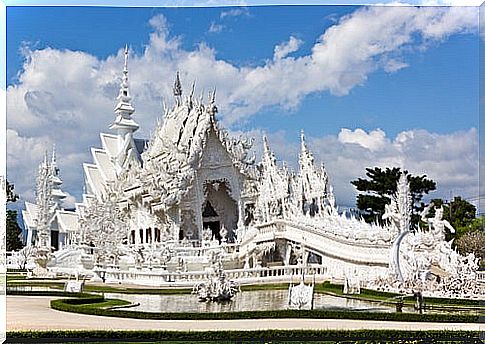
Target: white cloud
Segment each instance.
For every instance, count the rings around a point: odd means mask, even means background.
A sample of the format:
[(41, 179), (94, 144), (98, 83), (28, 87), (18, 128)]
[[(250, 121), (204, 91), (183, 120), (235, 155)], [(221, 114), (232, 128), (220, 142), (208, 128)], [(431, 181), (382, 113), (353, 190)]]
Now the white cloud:
[(214, 23), (216, 22), (211, 22), (208, 32), (211, 33), (217, 33), (221, 32), (224, 28), (224, 26), (220, 24)]
[(274, 47), (274, 60), (280, 60), (283, 58), (287, 57), (288, 54), (292, 53), (297, 51), (303, 43), (303, 41), (292, 36), (291, 35), (289, 41), (283, 43)]
[(355, 131), (350, 130), (343, 127), (338, 135), (338, 139), (341, 143), (348, 144), (357, 144), (374, 152), (380, 150), (385, 146), (388, 141), (386, 138), (385, 132), (380, 129), (374, 130), (368, 133), (358, 127)]
[(220, 17), (222, 19), (230, 17), (249, 16), (250, 16), (250, 13), (248, 8), (246, 7), (236, 7), (229, 10), (221, 12)]
[[(335, 95), (345, 95), (353, 88), (364, 83), (370, 73), (380, 68), (391, 72), (407, 66), (402, 50), (420, 46), (426, 48), (428, 42), (439, 42), (452, 34), (476, 31), (477, 10), (473, 8), (417, 8), (411, 7), (394, 8), (372, 7), (358, 10), (342, 18), (319, 37), (310, 54), (295, 58), (286, 56), (302, 44), (294, 37), (290, 37), (287, 43), (275, 47), (275, 59), (269, 58), (265, 64), (255, 67), (240, 67), (218, 58), (214, 49), (201, 42), (194, 50), (183, 50), (180, 37), (171, 36), (166, 18), (158, 14), (149, 21), (153, 31), (142, 55), (129, 54), (130, 87), (136, 112), (134, 117), (141, 127), (138, 136), (148, 137), (162, 111), (161, 101), (171, 102), (171, 88), (175, 71), (180, 70), (185, 91), (193, 80), (197, 81), (198, 90), (209, 90), (216, 86), (220, 113), (225, 126), (242, 121), (268, 106), (280, 106), (287, 109), (295, 108), (306, 95), (316, 92), (329, 92)], [(81, 161), (89, 161), (89, 146), (99, 145), (98, 133), (106, 130), (114, 118), (113, 109), (118, 91), (123, 58), (122, 48), (115, 54), (101, 60), (87, 53), (49, 48), (38, 50), (24, 48), (25, 62), (16, 84), (7, 88), (8, 136), (8, 169), (19, 193), (27, 194), (33, 187), (33, 177), (46, 145), (57, 144), (62, 175), (71, 194), (79, 194), (82, 183)], [(236, 15), (236, 7), (220, 17)], [(29, 145), (33, 148), (24, 152)]]

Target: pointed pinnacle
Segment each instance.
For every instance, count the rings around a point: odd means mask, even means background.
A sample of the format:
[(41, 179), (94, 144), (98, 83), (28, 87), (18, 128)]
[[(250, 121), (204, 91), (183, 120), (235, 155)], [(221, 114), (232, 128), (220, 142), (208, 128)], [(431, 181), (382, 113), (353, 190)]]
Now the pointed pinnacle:
[(173, 92), (174, 96), (178, 97), (182, 96), (182, 88), (179, 73), (179, 71), (177, 71), (176, 75), (175, 84), (174, 82)]
[(128, 70), (127, 66), (128, 58), (128, 46), (126, 43), (124, 51), (124, 71), (127, 72)]

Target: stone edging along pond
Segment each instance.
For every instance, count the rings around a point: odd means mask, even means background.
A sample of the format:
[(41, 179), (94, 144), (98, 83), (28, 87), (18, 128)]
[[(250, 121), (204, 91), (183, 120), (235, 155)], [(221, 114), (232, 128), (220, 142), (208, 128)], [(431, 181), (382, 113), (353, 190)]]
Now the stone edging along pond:
[(93, 295), (87, 296), (83, 295), (82, 297), (52, 300), (50, 304), (52, 308), (57, 310), (92, 315), (141, 319), (164, 320), (204, 320), (227, 319), (253, 319), (276, 318), (302, 318), (325, 319), (352, 319), (369, 320), (402, 321), (443, 322), (466, 323), (475, 323), (479, 321), (479, 315), (449, 314), (435, 314), (393, 313), (364, 312), (329, 310), (296, 310), (292, 309), (284, 310), (260, 311), (223, 312), (213, 313), (191, 313), (187, 312), (173, 313), (156, 313), (105, 308), (106, 302), (111, 300), (106, 299), (100, 295)]

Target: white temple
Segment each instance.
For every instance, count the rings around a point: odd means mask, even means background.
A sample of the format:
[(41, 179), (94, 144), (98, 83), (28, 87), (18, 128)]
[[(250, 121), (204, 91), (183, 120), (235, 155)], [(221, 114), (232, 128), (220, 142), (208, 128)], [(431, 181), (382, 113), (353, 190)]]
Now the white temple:
[(53, 149), (51, 161), (47, 158), (47, 151), (45, 154), (44, 159), (39, 166), (38, 171), (36, 190), (36, 203), (25, 202), (26, 209), (22, 211), (23, 220), (27, 233), (26, 246), (48, 246), (58, 250), (67, 245), (71, 244), (73, 235), (78, 229), (78, 216), (75, 212), (66, 210), (62, 208), (62, 202), (68, 195), (61, 190), (62, 181), (59, 176), (59, 169), (57, 165), (55, 147)]
[(163, 120), (159, 122), (148, 141), (133, 137), (139, 126), (133, 117), (135, 110), (131, 102), (128, 78), (128, 52), (126, 48), (123, 75), (110, 134), (100, 133), (101, 148), (91, 148), (92, 162), (84, 164), (85, 192), (81, 203), (77, 203), (75, 213), (62, 210), (59, 204), (64, 196), (54, 155), (51, 163), (45, 158), (39, 169), (36, 204), (27, 203), (23, 214), (28, 232), (28, 241), (39, 247), (54, 247), (48, 267), (53, 271), (75, 271), (93, 275), (107, 281), (158, 285), (178, 283), (194, 285), (211, 271), (215, 255), (220, 258), (228, 278), (286, 280), (290, 274), (311, 274), (326, 278), (344, 279), (351, 274), (364, 285), (390, 289), (427, 288), (432, 282), (437, 292), (450, 292), (444, 286), (459, 277), (462, 269), (476, 272), (477, 264), (475, 257), (461, 257), (442, 236), (444, 222), (439, 218), (430, 221), (431, 232), (411, 232), (409, 226), (410, 210), (409, 188), (406, 175), (401, 177), (396, 197), (386, 210), (387, 225), (369, 224), (360, 219), (339, 214), (325, 166), (316, 166), (302, 132), (298, 171), (293, 172), (285, 164), (279, 165), (265, 137), (261, 162), (257, 163), (251, 154), (252, 140), (233, 138), (218, 124), (215, 91), (210, 93), (207, 101), (194, 97), (194, 85), (188, 95), (184, 96), (178, 74), (173, 88), (174, 105), (165, 109)]

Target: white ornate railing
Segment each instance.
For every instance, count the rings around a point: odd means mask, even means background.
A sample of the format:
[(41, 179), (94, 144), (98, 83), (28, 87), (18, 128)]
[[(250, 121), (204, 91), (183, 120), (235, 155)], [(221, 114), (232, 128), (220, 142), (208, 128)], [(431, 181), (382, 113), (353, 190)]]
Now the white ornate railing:
[[(97, 275), (107, 282), (120, 282), (144, 285), (167, 285), (190, 286), (202, 281), (206, 280), (211, 277), (211, 273), (206, 271), (186, 272), (150, 271), (124, 271), (112, 269), (97, 271)], [(295, 266), (279, 266), (243, 269), (224, 270), (228, 279), (235, 280), (242, 284), (246, 283), (263, 282), (273, 282), (290, 281), (293, 275), (294, 281), (299, 280), (302, 276), (313, 277), (320, 280), (325, 278), (326, 268), (321, 265)]]

